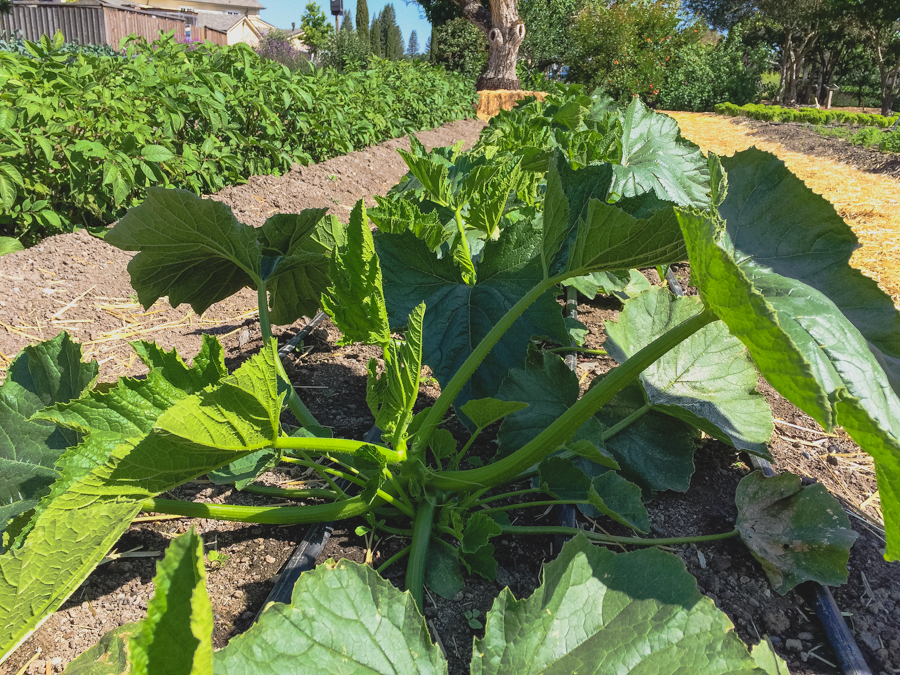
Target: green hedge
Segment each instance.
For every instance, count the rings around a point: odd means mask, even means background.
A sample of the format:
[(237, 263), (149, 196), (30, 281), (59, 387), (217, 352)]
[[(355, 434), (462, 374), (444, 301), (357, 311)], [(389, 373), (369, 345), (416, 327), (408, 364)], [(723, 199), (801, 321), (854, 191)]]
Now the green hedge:
[(837, 110), (829, 110), (810, 108), (802, 108), (798, 109), (756, 104), (748, 104), (741, 107), (731, 103), (723, 103), (715, 106), (715, 112), (724, 115), (745, 117), (758, 120), (781, 122), (799, 122), (819, 125), (836, 123), (841, 124), (850, 124), (888, 128), (897, 121), (897, 116), (891, 117), (886, 117), (876, 114), (850, 113)]
[(293, 74), (281, 64), (259, 58), (248, 46), (179, 45), (171, 34), (152, 44), (136, 38), (125, 44), (125, 58), (85, 53), (62, 53), (62, 35), (51, 41), (45, 37), (41, 44), (27, 43), (30, 56), (0, 51), (0, 233), (31, 244), (43, 237), (79, 227), (104, 226), (141, 201), (150, 185), (186, 188), (202, 194), (216, 191), (255, 174), (280, 174), (296, 163), (314, 163), (395, 137), (474, 115), (475, 93), (471, 81), (420, 61), (375, 61), (369, 70), (344, 74), (319, 70), (307, 75)]

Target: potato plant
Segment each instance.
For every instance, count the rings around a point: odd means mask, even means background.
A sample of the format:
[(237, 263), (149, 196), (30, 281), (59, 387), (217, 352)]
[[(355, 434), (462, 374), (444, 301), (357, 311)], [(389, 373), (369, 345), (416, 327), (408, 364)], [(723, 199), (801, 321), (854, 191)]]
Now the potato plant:
[[(163, 295), (201, 311), (245, 286), (257, 288), (264, 348), (229, 375), (218, 342), (208, 337), (192, 365), (148, 342), (133, 345), (150, 372), (146, 378), (96, 386), (97, 365), (80, 363), (80, 350), (65, 334), (22, 351), (0, 389), (4, 456), (16, 461), (2, 485), (5, 554), (0, 555), (0, 645), (6, 655), (79, 586), (141, 510), (255, 523), (311, 523), (365, 516), (373, 528), (409, 537), (411, 543), (381, 567), (406, 561), (405, 595), (368, 567), (340, 561), (300, 577), (290, 604), (271, 606), (248, 632), (213, 655), (211, 609), (205, 593), (201, 543), (192, 532), (175, 541), (158, 571), (156, 596), (144, 622), (117, 630), (69, 666), (72, 672), (255, 672), (446, 672), (447, 662), (431, 641), (420, 613), (424, 587), (453, 596), (470, 573), (494, 579), (496, 537), (553, 533), (574, 537), (544, 572), (544, 584), (527, 600), (502, 592), (485, 620), (485, 637), (474, 644), (472, 673), (604, 672), (632, 668), (703, 673), (787, 672), (765, 642), (750, 652), (674, 556), (652, 547), (741, 537), (780, 594), (807, 580), (841, 584), (854, 535), (840, 506), (820, 485), (801, 488), (798, 477), (748, 475), (738, 487), (735, 530), (699, 537), (613, 537), (565, 527), (514, 525), (506, 511), (544, 504), (573, 503), (590, 516), (605, 515), (644, 536), (650, 529), (644, 498), (660, 490), (685, 490), (693, 468), (693, 439), (703, 432), (741, 450), (765, 456), (773, 418), (756, 387), (758, 374), (828, 430), (839, 424), (875, 461), (888, 537), (885, 557), (899, 559), (900, 414), (900, 315), (877, 285), (847, 264), (857, 241), (835, 211), (767, 153), (752, 149), (728, 158), (704, 157), (680, 136), (674, 122), (634, 102), (622, 111), (575, 91), (524, 111), (501, 119), (472, 153), (411, 147), (408, 176), (370, 213), (358, 202), (346, 227), (318, 210), (273, 216), (258, 230), (237, 222), (226, 206), (179, 191), (155, 189), (110, 232), (106, 241), (137, 254), (128, 267), (140, 299), (147, 306)], [(310, 414), (286, 377), (269, 322), (287, 323), (322, 306), (347, 341), (379, 346), (384, 362), (370, 361), (366, 397), (382, 437), (377, 443), (337, 438)], [(568, 343), (570, 331), (554, 299), (564, 285), (624, 292), (624, 310), (606, 326), (608, 351), (620, 364), (579, 396), (578, 381), (546, 343)], [(181, 502), (157, 496), (204, 473), (252, 492), (254, 479), (280, 461), (316, 470), (325, 488), (265, 491), (274, 497), (318, 502), (279, 508)], [(689, 260), (699, 297), (673, 297), (665, 289), (640, 287), (630, 270)], [(483, 466), (465, 469), (473, 438), (501, 419), (497, 457)], [(442, 388), (434, 404), (415, 414), (422, 364), (430, 365)], [(453, 405), (472, 433), (464, 444), (442, 427)], [(593, 545), (621, 543), (641, 549), (621, 555)], [(509, 135), (534, 139), (519, 154)], [(301, 427), (280, 422), (287, 405)]]

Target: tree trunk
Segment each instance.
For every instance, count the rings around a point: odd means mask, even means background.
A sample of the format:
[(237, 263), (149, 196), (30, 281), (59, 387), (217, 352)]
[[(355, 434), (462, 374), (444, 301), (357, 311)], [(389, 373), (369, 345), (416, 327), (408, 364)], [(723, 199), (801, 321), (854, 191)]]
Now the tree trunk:
[(881, 115), (886, 116), (891, 115), (894, 102), (900, 93), (897, 89), (897, 82), (900, 75), (900, 57), (895, 64), (887, 60), (884, 53), (882, 35), (879, 30), (874, 30), (871, 35), (874, 39), (876, 58), (879, 69), (881, 89)]
[(521, 86), (516, 74), (516, 64), (519, 47), (525, 36), (525, 26), (518, 15), (517, 0), (490, 0), (490, 10), (486, 9), (478, 0), (452, 0), (462, 11), (464, 17), (482, 30), (488, 39), (489, 51), (487, 68), (476, 84), (476, 90), (497, 90), (501, 89), (520, 90)]

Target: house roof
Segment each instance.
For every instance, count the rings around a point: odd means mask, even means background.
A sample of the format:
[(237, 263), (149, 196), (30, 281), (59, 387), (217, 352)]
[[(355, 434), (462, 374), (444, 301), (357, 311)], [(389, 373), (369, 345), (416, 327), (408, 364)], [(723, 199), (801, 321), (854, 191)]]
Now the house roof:
[(206, 27), (223, 32), (227, 32), (245, 17), (241, 14), (230, 14), (206, 12), (201, 12), (196, 15), (195, 23), (199, 27)]

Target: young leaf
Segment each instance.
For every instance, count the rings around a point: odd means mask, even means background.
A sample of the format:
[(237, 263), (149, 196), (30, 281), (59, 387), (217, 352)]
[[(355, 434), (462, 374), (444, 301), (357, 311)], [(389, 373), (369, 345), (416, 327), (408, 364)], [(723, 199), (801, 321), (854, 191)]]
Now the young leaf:
[(570, 460), (558, 457), (549, 457), (539, 464), (539, 483), (549, 489), (553, 495), (562, 500), (587, 500), (596, 511), (582, 507), (588, 505), (579, 505), (579, 510), (586, 511), (589, 516), (596, 517), (601, 513), (628, 527), (643, 532), (649, 532), (649, 518), (645, 507), (641, 499), (641, 492), (639, 488), (612, 471), (606, 471), (592, 478), (586, 474)]
[(286, 673), (340, 673), (349, 667), (361, 675), (400, 673), (412, 675), (447, 675), (447, 665), (439, 648), (431, 642), (425, 622), (408, 593), (402, 593), (367, 566), (342, 560), (336, 563), (324, 564), (301, 576), (295, 585), (290, 605), (277, 603), (265, 609), (257, 623), (214, 655), (214, 670), (217, 675), (233, 675), (252, 672), (256, 675), (282, 675)]
[(175, 349), (167, 352), (154, 343), (143, 341), (133, 342), (129, 344), (144, 364), (152, 371), (159, 372), (161, 376), (173, 385), (187, 394), (195, 393), (215, 383), (228, 374), (225, 366), (223, 349), (220, 342), (213, 336), (204, 333), (200, 352), (193, 358), (193, 367), (189, 368)]
[(451, 206), (451, 188), (448, 176), (448, 167), (446, 161), (436, 155), (427, 154), (423, 145), (411, 133), (409, 136), (412, 153), (398, 148), (399, 153), (406, 163), (412, 173), (429, 193), (428, 197), (433, 201), (444, 206)]
[(172, 541), (163, 560), (159, 564), (154, 578), (155, 592), (148, 605), (147, 616), (143, 621), (125, 625), (106, 634), (99, 643), (80, 655), (67, 666), (66, 671), (78, 675), (121, 675), (138, 672), (151, 674), (168, 673), (175, 675), (210, 675), (213, 663), (212, 638), (213, 623), (212, 608), (207, 594), (202, 541), (193, 528)]
[[(671, 350), (640, 375), (653, 409), (676, 417), (737, 448), (768, 457), (767, 443), (774, 429), (771, 413), (764, 397), (756, 391), (758, 375), (742, 344), (732, 336), (720, 321), (705, 327)], [(703, 311), (699, 299), (686, 297), (676, 298), (665, 289), (657, 288), (627, 301), (616, 322), (606, 322), (605, 326), (609, 339), (606, 346), (608, 353), (620, 364), (665, 332)]]
[(849, 519), (838, 501), (830, 495), (824, 485), (818, 484), (800, 488), (800, 478), (788, 472), (768, 479), (757, 471), (744, 478), (738, 486), (735, 499), (738, 510), (736, 525), (744, 542), (763, 567), (774, 589), (784, 595), (798, 584), (808, 580), (837, 586), (847, 582), (849, 550), (858, 535), (850, 529)]
[(517, 401), (510, 401), (500, 400), (488, 397), (483, 399), (471, 400), (459, 408), (472, 422), (479, 430), (485, 428), (511, 414), (528, 407), (528, 404)]
[(618, 112), (621, 129), (621, 160), (613, 166), (614, 180), (609, 192), (625, 197), (654, 192), (658, 198), (684, 206), (706, 207), (709, 202), (709, 168), (698, 147), (688, 143), (681, 137), (677, 122), (670, 117), (656, 113), (646, 107), (636, 96), (626, 110)]
[(591, 299), (595, 298), (598, 293), (615, 296), (623, 302), (650, 289), (650, 284), (646, 277), (635, 269), (604, 272), (597, 272), (584, 276), (572, 278), (562, 282), (566, 286), (573, 286), (582, 294)]
[(446, 544), (437, 542), (432, 538), (429, 547), (425, 568), (425, 583), (430, 590), (447, 599), (451, 599), (466, 586), (460, 566), (459, 551), (451, 546)]
[(335, 250), (331, 259), (330, 274), (332, 285), (322, 297), (323, 308), (335, 322), (343, 334), (343, 341), (387, 346), (391, 341), (382, 285), (382, 273), (363, 203), (361, 199), (353, 208), (348, 226), (346, 243)]
[(737, 673), (763, 675), (736, 634), (728, 617), (697, 592), (696, 582), (677, 557), (652, 548), (619, 555), (592, 545), (580, 534), (564, 546), (558, 558), (544, 566), (544, 582), (528, 599), (516, 600), (508, 588), (500, 594), (486, 618), (484, 639), (475, 640), (471, 668), (472, 675), (499, 675), (512, 672), (581, 673), (591, 675), (615, 672), (688, 672), (698, 675)]

